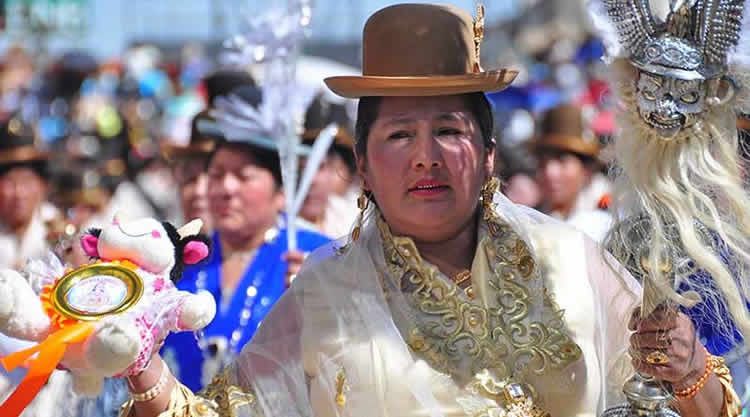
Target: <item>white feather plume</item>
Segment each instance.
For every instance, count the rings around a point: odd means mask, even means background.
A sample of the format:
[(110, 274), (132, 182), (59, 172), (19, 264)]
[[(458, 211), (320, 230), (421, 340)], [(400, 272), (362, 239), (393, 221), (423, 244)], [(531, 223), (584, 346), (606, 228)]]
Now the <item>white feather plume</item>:
[[(258, 16), (248, 18), (241, 33), (228, 40), (225, 44), (229, 51), (224, 58), (233, 64), (245, 68), (260, 63), (264, 66), (261, 103), (256, 108), (236, 96), (216, 100), (216, 110), (211, 113), (224, 136), (231, 141), (244, 141), (278, 150), (287, 203), (287, 214), (293, 219), (297, 214), (292, 211), (296, 192), (300, 138), (298, 134), (305, 108), (312, 99), (314, 93), (304, 94), (296, 84), (296, 60), (310, 20), (311, 12), (310, 0), (288, 0), (281, 5), (277, 4), (265, 13)], [(293, 251), (296, 247), (295, 221), (288, 221), (288, 248)]]
[(607, 13), (607, 9), (601, 0), (591, 0), (586, 4), (589, 20), (604, 44), (606, 52), (604, 59), (609, 63), (613, 58), (622, 57), (625, 52), (619, 40), (618, 34), (615, 26), (611, 21)]

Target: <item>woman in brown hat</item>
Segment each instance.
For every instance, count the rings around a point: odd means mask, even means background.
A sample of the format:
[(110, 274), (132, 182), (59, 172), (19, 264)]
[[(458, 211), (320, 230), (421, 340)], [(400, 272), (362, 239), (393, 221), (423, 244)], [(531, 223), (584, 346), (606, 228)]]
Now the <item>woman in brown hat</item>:
[(542, 192), (541, 211), (553, 217), (561, 219), (585, 232), (599, 243), (605, 237), (612, 219), (606, 211), (609, 197), (610, 185), (606, 177), (600, 173), (602, 166), (599, 160), (600, 145), (598, 136), (584, 116), (583, 108), (570, 104), (564, 104), (550, 110), (543, 115), (538, 138), (530, 143), (538, 162), (537, 180)]
[[(491, 110), (482, 92), (500, 90), (511, 82), (516, 73), (508, 70), (482, 71), (478, 60), (483, 23), (452, 7), (408, 4), (384, 8), (369, 19), (364, 30), (364, 77), (335, 77), (325, 81), (335, 93), (360, 98), (355, 138), (358, 169), (363, 180), (362, 218), (348, 240), (311, 255), (294, 283), (267, 318), (239, 358), (197, 396), (175, 382), (157, 359), (150, 370), (130, 381), (143, 400), (126, 409), (126, 415), (155, 416), (241, 415), (246, 416), (545, 416), (596, 416), (619, 391), (618, 383), (632, 370), (624, 356), (628, 348), (628, 318), (638, 297), (639, 287), (628, 275), (608, 268), (596, 246), (582, 234), (533, 211), (512, 205), (497, 192), (497, 182), (491, 179), (494, 151)], [(682, 321), (673, 323), (675, 351), (688, 356), (687, 341), (695, 338), (691, 326)], [(674, 356), (673, 375), (658, 375), (660, 379), (677, 380), (704, 372), (690, 367), (684, 356)], [(707, 415), (718, 415), (708, 389), (695, 397)]]

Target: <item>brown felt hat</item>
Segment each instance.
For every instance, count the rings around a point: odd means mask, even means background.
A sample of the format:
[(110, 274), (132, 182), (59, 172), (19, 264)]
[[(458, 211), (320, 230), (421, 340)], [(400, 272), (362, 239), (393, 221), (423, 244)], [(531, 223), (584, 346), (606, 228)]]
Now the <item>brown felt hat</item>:
[(581, 108), (570, 104), (565, 104), (547, 111), (542, 118), (538, 136), (530, 142), (532, 150), (536, 153), (545, 150), (554, 150), (570, 152), (594, 158), (598, 156), (600, 149), (599, 139), (590, 127)]
[(483, 9), (479, 9), (476, 21), (463, 10), (450, 6), (423, 4), (400, 4), (381, 9), (368, 19), (363, 32), (363, 76), (338, 76), (325, 79), (327, 86), (335, 93), (343, 97), (354, 98), (369, 96), (430, 96), (499, 91), (508, 86), (519, 72), (506, 69), (483, 71), (479, 61), (479, 50), (484, 31), (483, 20)]

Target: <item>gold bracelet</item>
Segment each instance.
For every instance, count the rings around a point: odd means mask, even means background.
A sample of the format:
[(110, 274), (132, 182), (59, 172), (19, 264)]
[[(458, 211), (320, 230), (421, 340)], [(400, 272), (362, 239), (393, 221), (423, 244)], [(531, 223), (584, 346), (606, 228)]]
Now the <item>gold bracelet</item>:
[(169, 381), (169, 377), (170, 373), (166, 364), (167, 363), (162, 363), (162, 369), (158, 380), (156, 384), (145, 392), (141, 393), (135, 393), (131, 391), (131, 396), (134, 402), (148, 402), (153, 400), (161, 394), (167, 386)]
[(725, 417), (736, 417), (742, 415), (742, 404), (739, 397), (733, 387), (733, 380), (729, 369), (724, 362), (722, 357), (721, 365), (715, 368), (714, 372), (723, 388), (724, 396), (722, 411), (720, 416)]
[(690, 399), (696, 396), (699, 391), (704, 387), (713, 371), (718, 367), (724, 364), (723, 358), (717, 357), (710, 354), (704, 346), (703, 348), (706, 355), (706, 361), (704, 373), (694, 384), (683, 390), (679, 390), (674, 392), (675, 397), (679, 399)]

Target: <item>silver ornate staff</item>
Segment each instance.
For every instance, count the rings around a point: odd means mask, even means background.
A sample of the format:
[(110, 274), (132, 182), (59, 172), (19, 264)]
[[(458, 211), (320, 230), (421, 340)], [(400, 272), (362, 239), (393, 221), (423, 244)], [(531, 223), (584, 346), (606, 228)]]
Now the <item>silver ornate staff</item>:
[(679, 414), (668, 406), (669, 401), (673, 398), (670, 392), (665, 389), (663, 384), (649, 377), (636, 373), (633, 377), (626, 382), (623, 388), (623, 391), (629, 403), (609, 408), (602, 413), (602, 417), (624, 417), (628, 416), (651, 417), (679, 417)]
[[(605, 246), (644, 285), (641, 315), (646, 316), (665, 305), (691, 307), (701, 299), (698, 295), (705, 284), (691, 269), (704, 271), (716, 286), (716, 299), (743, 332), (750, 333), (750, 322), (745, 305), (747, 280), (743, 273), (750, 261), (746, 210), (740, 208), (748, 202), (739, 177), (733, 112), (748, 106), (747, 89), (734, 81), (746, 75), (750, 67), (744, 15), (744, 0), (591, 0), (589, 7), (594, 23), (604, 37), (618, 104), (618, 133), (614, 139), (616, 176), (615, 205), (617, 215), (625, 217), (615, 224)], [(604, 415), (675, 415), (666, 405), (673, 397), (667, 384), (636, 374), (623, 388), (629, 404), (608, 410)], [(666, 354), (657, 350), (647, 356), (648, 363), (657, 364)], [(732, 268), (723, 259), (724, 251), (733, 255)]]
[[(615, 224), (607, 240), (607, 250), (614, 255), (629, 272), (644, 285), (644, 299), (652, 302), (661, 298), (651, 284), (648, 275), (650, 271), (647, 261), (651, 247), (653, 228), (647, 216), (634, 216)], [(619, 405), (605, 410), (601, 417), (650, 416), (679, 417), (678, 413), (669, 406), (669, 402), (674, 398), (671, 385), (636, 372), (623, 386), (623, 392), (627, 400), (627, 404)], [(669, 274), (673, 277), (695, 273), (694, 264), (685, 258), (684, 252), (676, 253), (664, 253), (664, 262), (661, 266), (661, 272)], [(667, 228), (666, 233), (671, 239), (679, 239), (678, 231), (673, 225)], [(699, 229), (705, 234), (706, 230), (699, 225)]]

